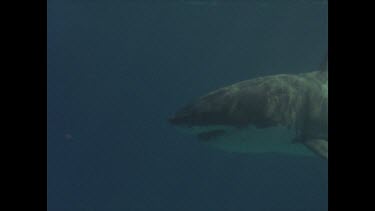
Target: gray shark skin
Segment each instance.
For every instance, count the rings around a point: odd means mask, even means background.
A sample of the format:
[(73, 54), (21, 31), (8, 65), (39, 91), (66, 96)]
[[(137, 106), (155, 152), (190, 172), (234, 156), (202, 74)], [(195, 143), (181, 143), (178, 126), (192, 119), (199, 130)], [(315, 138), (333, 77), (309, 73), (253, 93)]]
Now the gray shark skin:
[(283, 74), (260, 77), (240, 82), (215, 90), (187, 105), (173, 115), (168, 120), (171, 124), (187, 130), (195, 134), (201, 142), (227, 151), (251, 153), (265, 153), (270, 152), (303, 155), (318, 155), (328, 160), (328, 66), (326, 65), (320, 69), (322, 70), (299, 74)]

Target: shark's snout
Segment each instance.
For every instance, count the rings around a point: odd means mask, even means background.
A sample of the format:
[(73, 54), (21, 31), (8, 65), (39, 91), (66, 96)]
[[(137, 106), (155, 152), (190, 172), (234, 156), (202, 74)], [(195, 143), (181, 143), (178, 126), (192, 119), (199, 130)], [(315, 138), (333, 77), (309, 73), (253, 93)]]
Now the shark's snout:
[(173, 125), (177, 126), (188, 125), (193, 123), (194, 121), (194, 112), (195, 112), (192, 105), (187, 105), (168, 118), (168, 122)]
[(205, 100), (199, 99), (198, 100), (185, 106), (179, 110), (173, 115), (168, 118), (168, 122), (175, 126), (184, 127), (204, 126), (211, 125), (220, 125), (224, 124), (228, 121), (226, 108), (220, 103), (213, 101), (213, 102)]
[(195, 135), (199, 140), (204, 141), (208, 141), (216, 138), (220, 136), (225, 135), (228, 131), (228, 127), (221, 125), (210, 125), (208, 120), (204, 121), (201, 116), (202, 114), (197, 115), (197, 111), (193, 110), (188, 111), (184, 108), (168, 118), (167, 121), (171, 124), (177, 127), (182, 131), (191, 134)]
[(170, 124), (178, 126), (179, 125), (186, 123), (186, 119), (185, 121), (186, 118), (179, 116), (173, 115), (169, 117), (168, 118), (167, 120)]

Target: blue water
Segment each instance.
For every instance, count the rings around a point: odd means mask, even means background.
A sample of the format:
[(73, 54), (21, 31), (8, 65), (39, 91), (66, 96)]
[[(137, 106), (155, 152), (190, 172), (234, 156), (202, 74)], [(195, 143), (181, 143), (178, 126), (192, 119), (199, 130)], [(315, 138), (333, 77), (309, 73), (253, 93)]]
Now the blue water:
[(290, 156), (233, 154), (204, 147), (193, 137), (181, 133), (166, 122), (166, 118), (192, 99), (216, 88), (253, 77), (270, 74), (307, 72), (318, 68), (327, 50), (328, 21), (327, 2), (323, 0), (231, 0), (173, 0), (156, 1), (136, 0), (48, 0), (48, 211), (271, 211), (325, 211), (328, 205), (328, 177), (327, 162), (317, 157), (303, 158)]

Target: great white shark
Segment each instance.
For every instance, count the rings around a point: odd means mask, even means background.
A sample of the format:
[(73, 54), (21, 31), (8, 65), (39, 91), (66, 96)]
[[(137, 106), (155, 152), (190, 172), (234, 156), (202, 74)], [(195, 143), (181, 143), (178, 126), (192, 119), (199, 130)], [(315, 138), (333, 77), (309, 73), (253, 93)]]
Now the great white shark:
[(213, 91), (195, 100), (185, 106), (168, 119), (170, 123), (195, 134), (201, 142), (227, 151), (250, 153), (281, 153), (299, 155), (318, 155), (328, 160), (328, 55), (319, 70), (297, 74), (281, 74), (265, 76), (239, 82)]

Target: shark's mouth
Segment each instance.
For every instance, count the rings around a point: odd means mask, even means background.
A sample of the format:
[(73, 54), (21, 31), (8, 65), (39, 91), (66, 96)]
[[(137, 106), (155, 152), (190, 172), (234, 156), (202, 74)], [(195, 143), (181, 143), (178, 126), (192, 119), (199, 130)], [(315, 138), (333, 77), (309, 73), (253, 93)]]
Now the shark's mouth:
[(203, 141), (207, 141), (220, 137), (218, 136), (222, 136), (227, 133), (227, 131), (222, 129), (219, 129), (210, 131), (204, 132), (202, 132), (197, 134), (198, 139)]
[(299, 144), (293, 144), (292, 140), (295, 136), (295, 131), (282, 127), (263, 128), (261, 129), (253, 126), (248, 126), (243, 128), (239, 128), (231, 126), (217, 125), (213, 125), (211, 126), (201, 126), (179, 127), (181, 129), (197, 137), (200, 142), (208, 146), (232, 152), (249, 153), (263, 153), (272, 152), (292, 154), (311, 155), (313, 154), (303, 146)]
[(216, 139), (230, 134), (237, 130), (236, 128), (230, 126), (214, 125), (212, 126), (194, 126), (178, 127), (179, 129), (195, 136), (201, 141), (211, 141)]

